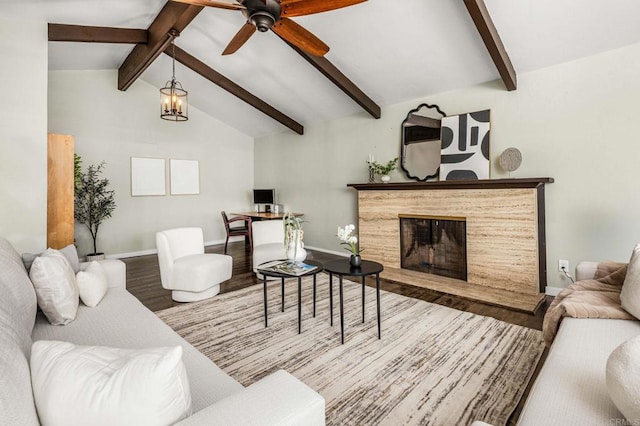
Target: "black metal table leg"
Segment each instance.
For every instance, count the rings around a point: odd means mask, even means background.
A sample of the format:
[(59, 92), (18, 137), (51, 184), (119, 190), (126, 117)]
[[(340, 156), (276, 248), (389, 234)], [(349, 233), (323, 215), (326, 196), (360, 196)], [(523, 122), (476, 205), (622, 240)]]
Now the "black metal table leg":
[(263, 275), (263, 285), (264, 291), (263, 289), (264, 295), (264, 309), (265, 323), (265, 327), (267, 327), (268, 326), (267, 321), (267, 280), (266, 276)]
[(333, 326), (333, 278), (333, 274), (329, 272), (329, 289), (330, 293), (329, 297), (330, 301), (330, 325)]
[(377, 306), (377, 313), (378, 333), (378, 337), (380, 340), (381, 336), (381, 318), (380, 297), (380, 281), (379, 274), (376, 274), (376, 284)]
[(340, 305), (340, 310), (341, 332), (341, 343), (344, 344), (344, 320), (343, 299), (343, 276), (339, 274), (339, 283)]
[(314, 274), (313, 277), (313, 316), (315, 319), (316, 315), (316, 275), (318, 274)]
[(301, 277), (298, 277), (298, 332), (300, 335), (301, 331)]
[(365, 321), (365, 282), (366, 276), (363, 275), (362, 278), (362, 323), (366, 322)]
[(285, 308), (285, 279), (283, 278), (281, 278), (281, 311), (284, 312)]

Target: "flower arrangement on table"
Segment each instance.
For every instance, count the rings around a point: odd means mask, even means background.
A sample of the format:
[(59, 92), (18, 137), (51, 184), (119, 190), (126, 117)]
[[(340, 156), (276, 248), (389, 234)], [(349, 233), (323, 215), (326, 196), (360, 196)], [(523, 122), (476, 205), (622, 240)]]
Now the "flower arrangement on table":
[(391, 160), (384, 165), (374, 161), (371, 156), (368, 162), (369, 171), (375, 174), (383, 176), (380, 178), (385, 184), (390, 180), (389, 173), (397, 168), (398, 161), (398, 157)]
[(351, 253), (350, 261), (351, 265), (357, 267), (361, 265), (361, 253), (365, 250), (360, 250), (358, 246), (358, 237), (353, 234), (355, 227), (352, 223), (342, 228), (338, 226), (337, 237), (341, 242), (340, 244), (346, 246), (345, 249)]

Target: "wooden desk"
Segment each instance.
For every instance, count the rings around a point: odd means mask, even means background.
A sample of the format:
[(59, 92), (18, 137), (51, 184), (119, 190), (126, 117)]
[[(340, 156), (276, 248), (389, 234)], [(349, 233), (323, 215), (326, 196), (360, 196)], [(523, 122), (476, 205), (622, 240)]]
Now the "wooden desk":
[[(285, 217), (286, 213), (280, 213), (262, 212), (258, 212), (252, 211), (254, 212), (246, 212), (230, 213), (231, 215), (238, 216), (247, 216), (256, 221), (265, 220), (280, 220)], [(302, 213), (292, 213), (295, 217), (299, 217), (305, 215)]]

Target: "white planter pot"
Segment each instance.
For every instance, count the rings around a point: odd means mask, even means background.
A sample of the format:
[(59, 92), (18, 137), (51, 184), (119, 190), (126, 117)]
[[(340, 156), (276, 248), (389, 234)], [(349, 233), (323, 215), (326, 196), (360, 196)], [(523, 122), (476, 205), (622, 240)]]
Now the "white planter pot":
[(105, 259), (105, 254), (103, 253), (98, 253), (96, 254), (89, 254), (86, 256), (86, 260), (87, 262), (103, 260)]
[(382, 175), (381, 177), (381, 181), (384, 183), (386, 183), (390, 182), (391, 179), (389, 175)]

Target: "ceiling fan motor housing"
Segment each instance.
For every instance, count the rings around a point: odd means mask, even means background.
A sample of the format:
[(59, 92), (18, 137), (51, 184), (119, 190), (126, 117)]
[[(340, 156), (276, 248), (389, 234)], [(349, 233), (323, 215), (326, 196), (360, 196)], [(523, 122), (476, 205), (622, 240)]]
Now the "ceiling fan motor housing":
[(252, 24), (261, 32), (266, 32), (280, 19), (281, 11), (281, 7), (279, 2), (274, 0), (244, 0), (242, 3), (247, 9), (243, 12), (251, 24)]
[(267, 12), (262, 11), (258, 11), (249, 16), (249, 21), (261, 32), (265, 32), (269, 30), (274, 24), (275, 20), (273, 16)]

